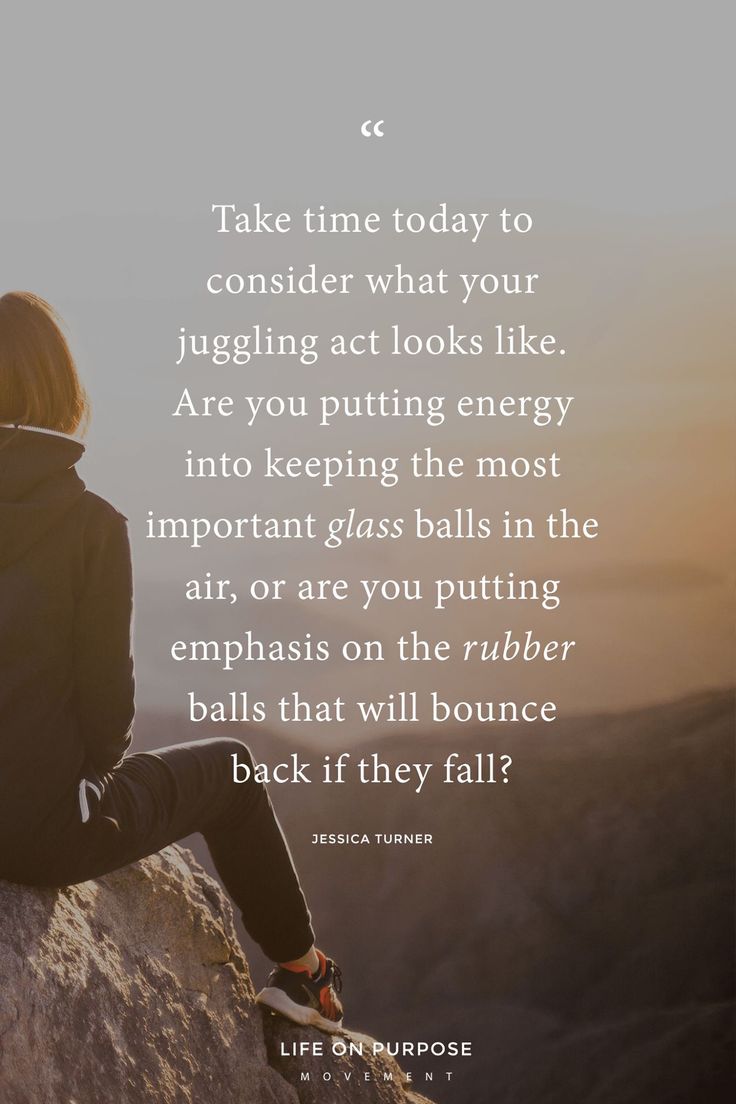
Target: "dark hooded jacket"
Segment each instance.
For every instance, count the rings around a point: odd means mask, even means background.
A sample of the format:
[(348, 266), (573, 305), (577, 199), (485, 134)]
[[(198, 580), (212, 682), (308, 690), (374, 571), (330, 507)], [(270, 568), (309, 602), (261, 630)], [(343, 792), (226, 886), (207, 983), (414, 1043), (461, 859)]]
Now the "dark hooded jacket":
[(130, 743), (134, 688), (131, 646), (132, 578), (126, 519), (107, 502), (86, 489), (74, 466), (83, 454), (83, 446), (67, 437), (24, 429), (0, 428), (0, 850), (53, 822), (55, 811), (90, 768), (103, 775), (119, 762)]

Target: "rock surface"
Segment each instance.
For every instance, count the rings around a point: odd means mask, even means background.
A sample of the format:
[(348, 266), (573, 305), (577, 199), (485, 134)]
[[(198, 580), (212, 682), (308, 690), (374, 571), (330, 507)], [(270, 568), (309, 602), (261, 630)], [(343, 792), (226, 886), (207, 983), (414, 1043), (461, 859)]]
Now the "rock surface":
[[(352, 1033), (330, 1038), (314, 1029), (297, 1029), (276, 1015), (264, 1012), (264, 1026), (270, 1063), (298, 1090), (300, 1104), (319, 1104), (327, 1100), (337, 1099), (355, 1104), (391, 1104), (399, 1099), (415, 1104), (430, 1104), (424, 1097), (415, 1093), (395, 1059), (374, 1051), (375, 1041), (369, 1037)], [(311, 1048), (314, 1043), (330, 1056), (329, 1061), (317, 1054), (306, 1058), (293, 1056), (292, 1049), (302, 1043)]]
[[(59, 891), (29, 889), (0, 882), (0, 1095), (3, 1104), (151, 1104), (310, 1104), (313, 1100), (405, 1104), (413, 1098), (404, 1090), (402, 1072), (389, 1060), (332, 1057), (303, 1059), (278, 1057), (278, 1039), (329, 1037), (275, 1022), (254, 1004), (254, 988), (233, 927), (231, 909), (220, 889), (182, 848), (175, 847), (99, 880)], [(380, 1075), (390, 1070), (394, 1080), (367, 1082), (363, 1074)], [(263, 1025), (267, 1028), (273, 1065), (269, 1063)], [(311, 1071), (312, 1079), (302, 1081), (301, 1071)], [(333, 1082), (322, 1078), (329, 1072), (336, 1074)]]

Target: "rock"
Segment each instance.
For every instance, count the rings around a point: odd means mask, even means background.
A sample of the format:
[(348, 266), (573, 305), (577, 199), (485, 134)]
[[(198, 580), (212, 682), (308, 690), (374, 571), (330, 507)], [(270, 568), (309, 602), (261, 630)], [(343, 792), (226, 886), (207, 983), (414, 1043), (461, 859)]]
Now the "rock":
[[(393, 1104), (404, 1101), (408, 1104), (428, 1104), (425, 1098), (413, 1092), (411, 1085), (395, 1060), (387, 1055), (374, 1052), (374, 1040), (366, 1036), (347, 1032), (337, 1036), (328, 1036), (314, 1029), (296, 1028), (281, 1018), (264, 1010), (264, 1025), (269, 1061), (298, 1092), (300, 1104), (319, 1104), (328, 1099), (330, 1090), (335, 1099), (349, 1100), (355, 1104)], [(302, 1043), (310, 1056), (294, 1056), (293, 1051), (296, 1044), (297, 1054)], [(319, 1048), (313, 1057), (311, 1053), (315, 1047)], [(330, 1055), (328, 1062), (321, 1054)]]
[[(286, 1064), (274, 1069), (269, 1063), (262, 1012), (256, 1005), (248, 967), (235, 935), (231, 909), (221, 890), (181, 847), (173, 847), (101, 879), (62, 890), (31, 889), (0, 882), (0, 1095), (3, 1104), (151, 1104), (304, 1104), (315, 1099), (312, 1083), (300, 1084), (296, 1069)], [(382, 1095), (366, 1095), (365, 1083), (358, 1084), (367, 1059), (334, 1059), (328, 1052), (319, 1071), (352, 1072), (356, 1075), (333, 1090), (322, 1082), (319, 1101), (409, 1103), (400, 1071)], [(303, 1036), (304, 1032), (284, 1023), (268, 1027), (271, 1048), (276, 1037)]]

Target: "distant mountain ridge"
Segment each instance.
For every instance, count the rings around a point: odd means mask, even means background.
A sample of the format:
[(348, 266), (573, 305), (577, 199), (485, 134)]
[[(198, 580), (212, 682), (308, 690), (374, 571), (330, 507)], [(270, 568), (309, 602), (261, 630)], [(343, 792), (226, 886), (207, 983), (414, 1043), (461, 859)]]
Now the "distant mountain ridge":
[[(451, 750), (512, 752), (514, 761), (509, 785), (451, 787), (434, 780), (417, 796), (409, 786), (273, 786), (275, 802), (313, 902), (320, 938), (341, 961), (346, 973), (349, 1007), (359, 1023), (381, 1037), (461, 1037), (474, 1040), (475, 1058), (457, 1066), (451, 1087), (432, 1089), (439, 1100), (463, 1104), (571, 1104), (580, 1100), (620, 1104), (666, 1104), (731, 1100), (734, 848), (733, 837), (733, 693), (724, 691), (641, 710), (566, 720), (513, 737), (498, 731), (401, 733), (351, 748), (354, 755), (377, 749), (387, 761), (438, 760)], [(431, 847), (321, 846), (310, 843), (314, 833), (363, 832), (431, 832)], [(256, 729), (241, 734), (267, 763), (289, 752), (295, 745)], [(154, 725), (159, 742), (176, 739), (175, 720)], [(138, 733), (149, 743), (153, 730), (144, 717)]]

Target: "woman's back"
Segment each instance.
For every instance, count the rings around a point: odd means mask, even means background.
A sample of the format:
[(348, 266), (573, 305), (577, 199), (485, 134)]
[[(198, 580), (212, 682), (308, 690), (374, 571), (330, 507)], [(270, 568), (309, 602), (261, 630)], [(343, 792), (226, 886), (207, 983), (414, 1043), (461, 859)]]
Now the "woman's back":
[(125, 519), (103, 500), (87, 491), (73, 467), (84, 451), (80, 443), (51, 432), (2, 427), (0, 435), (0, 839), (11, 841), (52, 818), (56, 807), (76, 786), (89, 759), (99, 771), (109, 770), (120, 757), (133, 716), (132, 662), (130, 658), (130, 566)]

